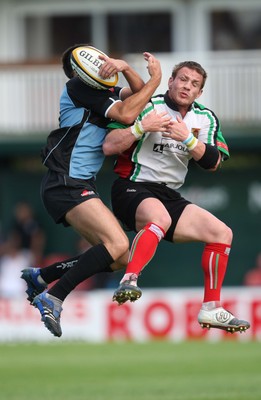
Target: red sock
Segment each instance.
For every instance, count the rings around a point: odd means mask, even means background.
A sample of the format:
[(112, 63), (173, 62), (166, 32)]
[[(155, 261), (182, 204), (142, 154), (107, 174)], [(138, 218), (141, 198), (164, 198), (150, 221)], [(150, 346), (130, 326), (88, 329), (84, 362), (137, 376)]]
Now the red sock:
[(160, 227), (153, 223), (148, 223), (142, 230), (138, 232), (133, 241), (131, 246), (129, 259), (125, 274), (130, 273), (134, 273), (138, 275), (141, 271), (149, 262), (155, 254), (158, 244), (165, 234), (164, 230)]
[(203, 302), (220, 301), (221, 290), (226, 271), (228, 260), (229, 255), (231, 246), (229, 245), (218, 243), (212, 243), (206, 245), (202, 255), (202, 266), (204, 274), (204, 298)]

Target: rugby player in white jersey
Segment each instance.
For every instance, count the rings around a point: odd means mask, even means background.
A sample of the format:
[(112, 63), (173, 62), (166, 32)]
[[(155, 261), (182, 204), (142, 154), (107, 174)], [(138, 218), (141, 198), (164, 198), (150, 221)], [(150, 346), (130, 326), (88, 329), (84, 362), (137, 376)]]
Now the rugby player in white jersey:
[[(194, 159), (202, 168), (211, 171), (216, 171), (224, 160), (229, 159), (229, 151), (220, 129), (220, 123), (214, 112), (195, 101), (202, 93), (208, 73), (195, 61), (184, 61), (175, 66), (168, 82), (168, 91), (163, 95), (154, 96), (132, 126), (128, 127), (115, 123), (110, 125), (112, 130), (106, 137), (103, 147), (105, 155), (119, 154), (114, 169), (119, 176), (112, 186), (112, 204), (114, 213), (127, 228), (137, 232), (132, 245), (126, 271), (112, 299), (120, 305), (128, 301), (135, 301), (143, 294), (137, 284), (139, 274), (152, 258), (160, 241), (164, 239), (170, 242), (203, 242), (205, 246), (202, 256), (202, 267), (204, 274), (204, 298), (198, 316), (198, 321), (203, 328), (218, 328), (231, 332), (247, 330), (251, 325), (246, 321), (237, 319), (233, 314), (222, 307), (220, 299), (222, 286), (226, 271), (233, 237), (232, 230), (223, 222), (206, 210), (192, 203), (181, 196), (179, 190), (185, 182), (190, 159)], [(157, 114), (166, 115), (166, 120), (159, 126), (154, 118)]]

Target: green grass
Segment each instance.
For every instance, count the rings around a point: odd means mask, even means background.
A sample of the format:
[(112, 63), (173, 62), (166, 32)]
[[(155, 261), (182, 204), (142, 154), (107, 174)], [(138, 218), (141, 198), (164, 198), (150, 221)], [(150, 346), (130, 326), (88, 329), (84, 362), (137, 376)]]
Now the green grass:
[(146, 400), (261, 400), (261, 344), (257, 342), (243, 342), (227, 341), (212, 343), (202, 341), (178, 343), (163, 342), (135, 343), (118, 343), (100, 344), (56, 342), (47, 344), (0, 344), (0, 399), (5, 400)]

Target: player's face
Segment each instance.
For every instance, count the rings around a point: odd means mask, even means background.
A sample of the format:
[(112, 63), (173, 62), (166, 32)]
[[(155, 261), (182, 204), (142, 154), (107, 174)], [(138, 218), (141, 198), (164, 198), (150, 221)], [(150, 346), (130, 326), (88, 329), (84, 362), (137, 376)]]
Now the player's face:
[(186, 67), (182, 67), (178, 72), (175, 78), (171, 77), (168, 84), (169, 86), (169, 97), (176, 103), (180, 106), (185, 107), (190, 106), (196, 98), (197, 99), (201, 94), (203, 90), (201, 88), (203, 80), (203, 77), (196, 71)]

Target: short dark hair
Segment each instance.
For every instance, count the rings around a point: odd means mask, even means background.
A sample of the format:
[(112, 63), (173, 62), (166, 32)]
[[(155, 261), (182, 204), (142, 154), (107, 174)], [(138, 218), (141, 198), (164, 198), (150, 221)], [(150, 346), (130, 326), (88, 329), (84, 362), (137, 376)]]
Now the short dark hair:
[(207, 78), (207, 73), (203, 67), (198, 63), (194, 61), (184, 61), (174, 66), (171, 77), (172, 76), (175, 80), (176, 74), (177, 76), (178, 71), (184, 67), (186, 67), (190, 69), (195, 70), (203, 77), (203, 81), (201, 86), (201, 90), (204, 86)]
[(89, 46), (90, 45), (85, 43), (83, 44), (76, 44), (68, 48), (63, 52), (62, 57), (61, 59), (64, 72), (66, 76), (70, 79), (74, 76), (74, 72), (70, 61), (72, 51), (78, 47), (87, 46)]

